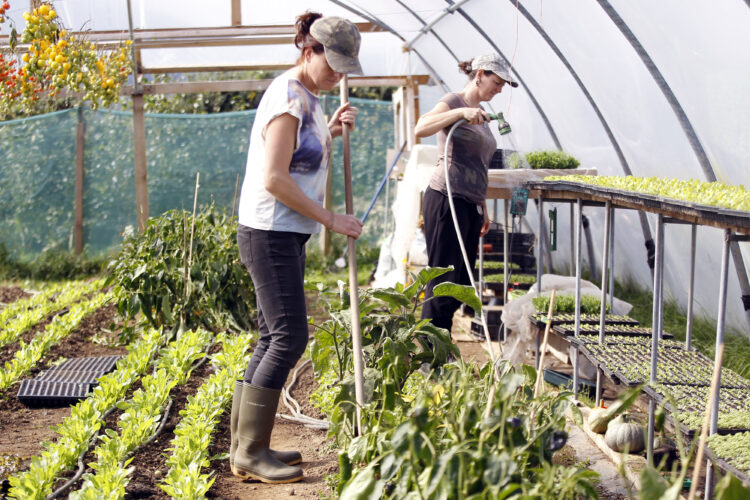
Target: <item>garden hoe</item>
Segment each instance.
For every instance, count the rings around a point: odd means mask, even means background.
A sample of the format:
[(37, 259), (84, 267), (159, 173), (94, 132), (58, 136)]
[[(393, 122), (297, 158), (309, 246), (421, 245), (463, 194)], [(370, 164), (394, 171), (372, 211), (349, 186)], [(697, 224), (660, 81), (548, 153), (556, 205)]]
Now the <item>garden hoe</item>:
[[(355, 395), (357, 406), (357, 433), (362, 434), (361, 421), (361, 409), (364, 405), (363, 361), (358, 294), (357, 265), (356, 256), (356, 239), (349, 235), (347, 247), (348, 251), (351, 319), (351, 324), (355, 385)], [(349, 126), (342, 122), (343, 159), (345, 180), (346, 213), (353, 216), (353, 203), (351, 157), (350, 152)], [(348, 78), (345, 74), (340, 83), (340, 100), (342, 106), (348, 103)]]

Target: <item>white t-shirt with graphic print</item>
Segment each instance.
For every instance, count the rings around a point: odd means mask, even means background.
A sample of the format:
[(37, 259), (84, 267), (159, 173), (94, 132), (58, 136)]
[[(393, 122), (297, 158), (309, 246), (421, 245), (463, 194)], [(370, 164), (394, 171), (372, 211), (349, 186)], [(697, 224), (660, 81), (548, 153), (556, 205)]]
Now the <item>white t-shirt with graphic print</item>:
[(291, 76), (293, 69), (277, 77), (267, 89), (258, 107), (252, 129), (245, 173), (239, 204), (239, 223), (255, 229), (281, 231), (311, 234), (321, 231), (319, 223), (291, 209), (279, 201), (264, 188), (264, 173), (266, 166), (266, 148), (265, 137), (267, 126), (275, 117), (287, 113), (298, 119), (296, 142), (289, 170), (291, 177), (308, 197), (322, 204), (325, 192), (332, 138), (318, 97), (311, 93), (296, 79)]

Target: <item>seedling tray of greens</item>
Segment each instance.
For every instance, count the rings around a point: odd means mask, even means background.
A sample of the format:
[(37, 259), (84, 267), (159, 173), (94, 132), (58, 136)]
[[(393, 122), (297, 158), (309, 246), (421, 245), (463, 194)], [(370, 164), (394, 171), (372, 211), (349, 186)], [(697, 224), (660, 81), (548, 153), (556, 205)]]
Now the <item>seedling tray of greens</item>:
[[(652, 387), (648, 386), (644, 387), (644, 391), (659, 404), (665, 402), (665, 407), (690, 434), (701, 429), (709, 393), (709, 386), (698, 386), (657, 384)], [(750, 430), (750, 388), (730, 388), (722, 387), (719, 392), (718, 431), (724, 433), (745, 431)]]
[[(593, 343), (580, 348), (594, 363), (605, 371), (609, 372), (626, 385), (636, 385), (647, 382), (650, 377), (651, 355), (651, 346), (634, 344), (603, 344)], [(656, 381), (667, 384), (710, 385), (713, 370), (713, 360), (698, 352), (659, 346), (658, 351)], [(727, 387), (750, 388), (750, 382), (726, 367), (722, 372), (722, 384)]]
[[(651, 328), (637, 326), (616, 324), (608, 324), (605, 319), (605, 326), (604, 330), (605, 336), (613, 335), (626, 336), (646, 336), (651, 337), (652, 333)], [(575, 336), (575, 323), (564, 323), (562, 324), (554, 325), (553, 328), (557, 333), (567, 336)], [(594, 334), (598, 335), (600, 331), (600, 325), (597, 323), (580, 324), (579, 334), (590, 336)], [(664, 338), (672, 338), (672, 334), (664, 333)]]
[[(603, 344), (612, 346), (623, 345), (634, 345), (650, 347), (651, 343), (651, 337), (613, 334), (614, 335), (606, 335)], [(570, 337), (568, 340), (574, 345), (586, 347), (586, 346), (599, 343), (598, 331), (596, 335), (588, 333), (577, 337)], [(685, 344), (681, 342), (670, 339), (661, 339), (659, 342), (659, 348), (681, 349), (685, 349)]]
[(746, 485), (750, 487), (750, 432), (744, 432), (732, 435), (724, 435), (716, 434), (708, 437), (707, 442), (708, 446), (706, 451), (709, 458), (722, 469), (731, 472)]
[[(622, 315), (614, 315), (608, 314), (604, 316), (606, 325), (628, 325), (635, 326), (640, 325), (638, 321), (628, 316)], [(571, 313), (555, 313), (550, 320), (553, 327), (560, 324), (569, 323), (575, 324), (575, 315)], [(580, 325), (591, 324), (599, 325), (600, 321), (600, 314), (580, 314)], [(538, 328), (545, 328), (547, 321), (547, 312), (541, 313), (542, 312), (532, 315), (532, 321)]]

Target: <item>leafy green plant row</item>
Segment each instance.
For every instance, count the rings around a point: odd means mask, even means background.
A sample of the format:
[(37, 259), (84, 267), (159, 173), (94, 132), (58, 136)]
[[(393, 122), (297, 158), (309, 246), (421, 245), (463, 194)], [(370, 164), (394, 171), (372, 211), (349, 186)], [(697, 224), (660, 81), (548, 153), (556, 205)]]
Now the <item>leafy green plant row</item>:
[(75, 405), (71, 410), (71, 415), (55, 428), (58, 436), (57, 441), (45, 443), (43, 452), (38, 456), (32, 458), (29, 469), (17, 476), (10, 478), (11, 488), (9, 494), (10, 498), (42, 500), (51, 493), (56, 479), (61, 473), (74, 465), (80, 454), (89, 448), (91, 439), (100, 431), (103, 415), (124, 398), (130, 386), (144, 374), (151, 365), (151, 360), (165, 341), (165, 337), (160, 330), (146, 328), (135, 342), (128, 347), (128, 355), (118, 360), (114, 371), (99, 378), (91, 396)]
[(212, 357), (212, 363), (216, 370), (198, 389), (195, 395), (188, 398), (188, 403), (181, 413), (182, 417), (174, 432), (175, 438), (171, 441), (167, 463), (169, 470), (159, 487), (172, 498), (184, 500), (204, 498), (214, 481), (213, 474), (201, 472), (211, 464), (208, 451), (214, 431), (221, 415), (230, 401), (233, 393), (235, 381), (248, 362), (251, 354), (247, 351), (254, 337), (253, 333), (230, 336), (221, 334), (217, 340), (224, 346), (221, 351)]
[(154, 373), (141, 378), (141, 388), (134, 392), (131, 399), (117, 405), (123, 411), (117, 425), (119, 432), (112, 429), (107, 429), (100, 445), (92, 450), (97, 462), (89, 464), (95, 472), (84, 474), (82, 488), (72, 493), (69, 498), (80, 500), (84, 499), (123, 498), (132, 468), (127, 467), (130, 461), (128, 457), (151, 437), (159, 426), (161, 417), (172, 389), (185, 383), (191, 375), (194, 362), (204, 356), (204, 352), (212, 339), (212, 333), (202, 330), (187, 331), (161, 351)]
[(27, 298), (14, 301), (3, 308), (0, 312), (0, 324), (4, 325), (16, 316), (41, 305), (50, 300), (52, 296), (58, 293), (68, 285), (68, 283), (50, 285), (41, 291)]
[(722, 435), (716, 434), (709, 436), (707, 442), (710, 450), (715, 456), (724, 460), (728, 463), (747, 475), (750, 475), (750, 432), (744, 432), (742, 433), (727, 435)]
[[(558, 294), (555, 299), (553, 314), (557, 314), (566, 313), (570, 314), (575, 313), (575, 295), (571, 294)], [(580, 298), (580, 310), (581, 314), (600, 314), (601, 302), (600, 298), (593, 295), (582, 294)], [(540, 295), (531, 300), (536, 310), (545, 314), (549, 311), (550, 296)]]
[(74, 304), (65, 315), (57, 316), (47, 325), (45, 329), (34, 337), (29, 344), (21, 343), (12, 360), (5, 363), (0, 376), (0, 390), (4, 390), (14, 384), (38, 362), (50, 347), (69, 335), (79, 324), (83, 319), (101, 307), (112, 298), (111, 294), (105, 293), (96, 296), (90, 300)]
[[(99, 280), (88, 283), (71, 282), (62, 287), (52, 287), (51, 291), (46, 291), (23, 302), (19, 307), (28, 306), (24, 309), (17, 309), (14, 314), (1, 323), (6, 325), (0, 332), (0, 347), (13, 343), (27, 330), (35, 325), (52, 313), (61, 310), (78, 301), (84, 296), (97, 291), (103, 287), (103, 280)], [(53, 294), (57, 294), (54, 301), (50, 300)], [(3, 310), (4, 317), (7, 310)]]
[(694, 179), (686, 180), (652, 177), (616, 176), (592, 176), (575, 175), (571, 176), (547, 176), (544, 181), (563, 181), (574, 182), (647, 194), (707, 205), (722, 207), (733, 210), (750, 211), (750, 192), (742, 185), (729, 185), (719, 182), (705, 182)]

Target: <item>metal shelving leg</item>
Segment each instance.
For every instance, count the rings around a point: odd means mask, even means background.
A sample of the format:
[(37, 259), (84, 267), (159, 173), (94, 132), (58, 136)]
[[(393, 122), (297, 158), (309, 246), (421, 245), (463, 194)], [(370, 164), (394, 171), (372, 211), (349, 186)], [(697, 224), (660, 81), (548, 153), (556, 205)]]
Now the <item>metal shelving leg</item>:
[[(580, 298), (581, 284), (582, 262), (581, 248), (582, 234), (582, 222), (583, 216), (582, 212), (583, 206), (582, 199), (577, 199), (577, 212), (575, 238), (575, 271), (576, 275), (575, 298), (575, 337), (577, 338), (580, 333)], [(573, 361), (573, 384), (574, 398), (578, 400), (579, 373), (578, 366), (578, 358), (579, 354), (577, 346), (575, 347)]]
[[(715, 352), (718, 352), (720, 345), (724, 344), (724, 337), (725, 319), (727, 295), (727, 280), (728, 274), (730, 245), (732, 240), (732, 232), (727, 228), (724, 232), (724, 241), (721, 264), (719, 298), (717, 318), (716, 343), (716, 347)], [(719, 380), (718, 389), (715, 394), (710, 418), (709, 435), (717, 433), (718, 425), (719, 395), (721, 391), (721, 368), (719, 368)], [(712, 472), (711, 461), (708, 459), (706, 467), (705, 491), (704, 498), (709, 499), (713, 498), (713, 476)]]
[(569, 204), (570, 212), (570, 271), (569, 269), (570, 274), (575, 274), (575, 236), (574, 232), (575, 224), (574, 205), (572, 202)]
[[(509, 233), (508, 229), (509, 225), (509, 211), (510, 205), (508, 200), (503, 199), (504, 210), (503, 255), (504, 268), (503, 272), (504, 276), (503, 299), (503, 305), (508, 301), (508, 282), (510, 273), (509, 270)], [(507, 339), (507, 328), (503, 322), (503, 339)]]
[(609, 312), (612, 313), (614, 301), (615, 283), (614, 285), (615, 275), (614, 267), (615, 265), (615, 245), (616, 241), (615, 236), (615, 216), (616, 212), (614, 208), (612, 208), (612, 213), (610, 217), (610, 244), (609, 251), (610, 251), (609, 258)]
[[(661, 311), (660, 305), (661, 301), (660, 292), (660, 286), (663, 270), (663, 259), (661, 258), (664, 250), (664, 222), (663, 215), (659, 214), (657, 218), (657, 229), (655, 251), (655, 260), (652, 315), (652, 323), (651, 362), (649, 383), (653, 385), (656, 381), (656, 377), (658, 354), (658, 327), (660, 320), (659, 315)], [(647, 442), (647, 460), (649, 465), (653, 466), (654, 423), (655, 404), (652, 398), (649, 403), (648, 435)]]
[(542, 290), (541, 286), (542, 286), (543, 263), (544, 241), (542, 237), (542, 230), (544, 222), (543, 215), (543, 200), (541, 196), (539, 196), (537, 206), (539, 214), (539, 233), (536, 244), (538, 245), (537, 252), (537, 292), (540, 294)]
[[(602, 259), (602, 276), (600, 300), (599, 342), (600, 344), (604, 344), (606, 321), (606, 308), (607, 290), (609, 267), (610, 262), (609, 255), (611, 236), (611, 229), (612, 209), (610, 201), (606, 201), (605, 206), (604, 229), (604, 237)], [(601, 392), (601, 377), (598, 369), (597, 374), (596, 401), (599, 401)]]
[(694, 224), (691, 225), (691, 241), (690, 260), (689, 283), (687, 310), (686, 339), (685, 347), (688, 351), (691, 347), (693, 320), (694, 293), (695, 271), (697, 238), (697, 226)]
[[(539, 228), (538, 237), (536, 242), (537, 246), (537, 295), (540, 296), (542, 292), (543, 257), (544, 247), (543, 229), (544, 225), (543, 212), (544, 209), (542, 196), (540, 194), (537, 205), (539, 222), (538, 227)], [(539, 350), (540, 342), (539, 333), (537, 330), (536, 339), (536, 346), (535, 365), (539, 370), (539, 361), (540, 355)]]

